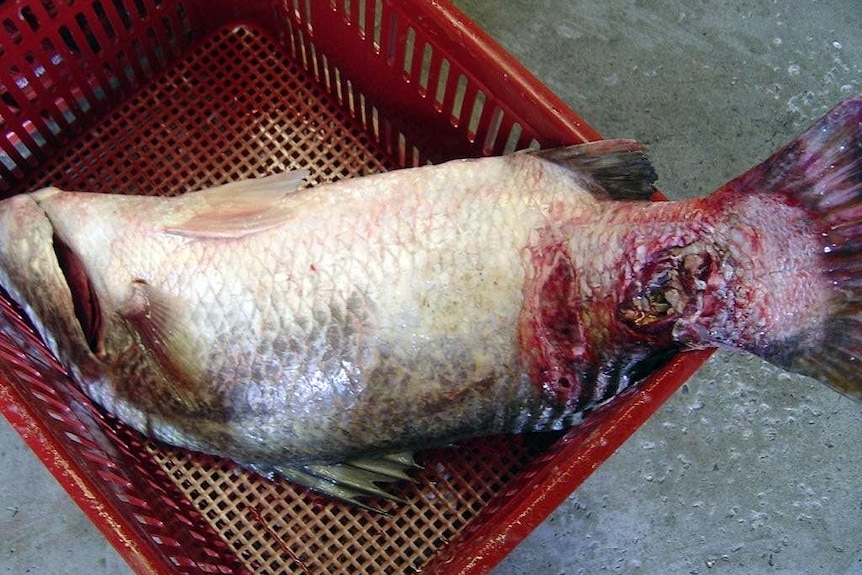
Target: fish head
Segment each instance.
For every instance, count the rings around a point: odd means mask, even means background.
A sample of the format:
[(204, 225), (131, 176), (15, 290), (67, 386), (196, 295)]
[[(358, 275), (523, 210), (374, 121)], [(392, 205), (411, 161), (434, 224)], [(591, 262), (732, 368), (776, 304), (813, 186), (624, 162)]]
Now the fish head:
[[(94, 352), (79, 318), (85, 315), (95, 318), (99, 315), (92, 309), (81, 309), (81, 305), (76, 306), (66, 273), (61, 266), (62, 252), (51, 221), (32, 195), (18, 195), (0, 202), (0, 284), (7, 293), (20, 307), (50, 351), (72, 371), (76, 371), (87, 380), (100, 379), (103, 369)], [(91, 305), (93, 300), (82, 305)]]
[[(132, 283), (121, 295), (126, 306), (121, 309), (107, 290), (122, 277), (121, 270), (111, 269), (113, 275), (94, 272), (110, 254), (102, 250), (87, 249), (87, 242), (102, 242), (112, 224), (102, 211), (89, 209), (86, 200), (53, 188), (47, 188), (34, 193), (15, 196), (0, 202), (0, 286), (19, 307), (54, 357), (59, 360), (84, 393), (105, 409), (141, 432), (149, 427), (149, 417), (138, 401), (143, 389), (164, 389), (150, 384), (154, 378), (164, 381), (165, 375), (156, 356), (145, 351), (131, 321), (120, 313), (125, 310), (132, 319), (140, 315)], [(0, 317), (0, 330), (8, 328)], [(74, 233), (75, 228), (89, 233)], [(64, 209), (56, 209), (61, 202)], [(145, 401), (144, 408), (152, 407)]]

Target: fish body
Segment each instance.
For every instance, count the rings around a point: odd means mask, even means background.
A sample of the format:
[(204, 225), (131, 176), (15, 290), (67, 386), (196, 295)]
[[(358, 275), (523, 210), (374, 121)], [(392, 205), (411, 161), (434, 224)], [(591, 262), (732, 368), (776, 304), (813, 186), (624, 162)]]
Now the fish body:
[(660, 361), (680, 349), (719, 345), (751, 352), (788, 369), (811, 375), (855, 398), (860, 398), (862, 345), (859, 242), (862, 185), (862, 98), (847, 101), (774, 156), (705, 198), (676, 202), (649, 202), (654, 174), (637, 143), (616, 141), (407, 169), (298, 190), (302, 174), (279, 175), (165, 199), (46, 189), (0, 202), (0, 282), (89, 396), (133, 428), (167, 443), (231, 458), (264, 474), (275, 472), (317, 488), (334, 466), (485, 434), (552, 430), (578, 423), (585, 413), (639, 380)]

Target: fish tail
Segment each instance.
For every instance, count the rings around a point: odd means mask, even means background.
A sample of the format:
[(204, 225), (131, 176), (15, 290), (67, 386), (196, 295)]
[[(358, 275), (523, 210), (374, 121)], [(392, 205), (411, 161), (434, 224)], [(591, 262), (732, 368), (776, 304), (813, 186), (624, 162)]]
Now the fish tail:
[[(760, 297), (772, 308), (768, 316), (777, 322), (797, 325), (796, 331), (787, 330), (765, 342), (749, 343), (749, 350), (786, 369), (813, 377), (847, 396), (862, 401), (862, 96), (856, 96), (839, 104), (795, 139), (764, 162), (725, 185), (717, 195), (725, 197), (759, 198), (761, 221), (749, 219), (749, 229), (754, 228), (754, 243), (777, 226), (779, 240), (766, 258), (774, 268), (767, 275), (782, 277), (762, 284)], [(791, 214), (775, 226), (772, 214)], [(803, 227), (807, 236), (804, 244), (794, 238)], [(793, 274), (793, 287), (788, 287), (790, 274), (782, 275), (789, 268), (799, 270)], [(809, 252), (805, 259), (798, 253), (803, 251)]]

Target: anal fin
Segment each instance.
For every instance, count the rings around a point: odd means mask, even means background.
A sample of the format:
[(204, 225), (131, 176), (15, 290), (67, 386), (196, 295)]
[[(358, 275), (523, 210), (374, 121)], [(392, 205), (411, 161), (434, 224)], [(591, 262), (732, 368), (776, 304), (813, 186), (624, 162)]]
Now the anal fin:
[(366, 457), (334, 464), (276, 465), (271, 466), (252, 464), (245, 467), (270, 478), (280, 476), (288, 480), (330, 497), (344, 501), (376, 513), (384, 513), (381, 509), (365, 503), (364, 498), (377, 498), (403, 504), (407, 503), (380, 487), (398, 481), (413, 481), (406, 471), (420, 468), (415, 462), (411, 453), (401, 452), (378, 457)]
[(410, 469), (421, 468), (414, 460), (411, 452), (400, 452), (377, 458), (364, 458), (352, 460), (349, 463), (354, 467), (366, 470), (386, 476), (391, 481), (403, 480), (408, 481), (414, 480), (405, 472)]

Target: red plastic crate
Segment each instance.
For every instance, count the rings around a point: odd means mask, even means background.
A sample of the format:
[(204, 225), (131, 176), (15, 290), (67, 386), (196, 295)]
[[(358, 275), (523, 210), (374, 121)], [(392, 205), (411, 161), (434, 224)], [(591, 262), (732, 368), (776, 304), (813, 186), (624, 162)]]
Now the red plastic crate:
[[(65, 188), (120, 193), (171, 194), (288, 169), (309, 168), (314, 183), (452, 158), (505, 153), (526, 146), (547, 147), (599, 138), (598, 134), (454, 8), (440, 2), (372, 0), (181, 0), (0, 0), (0, 191), (4, 197), (50, 184)], [(651, 415), (708, 356), (709, 352), (679, 354), (641, 386), (592, 416), (587, 425), (564, 434), (477, 439), (452, 448), (419, 454), (424, 467), (415, 483), (396, 487), (408, 504), (387, 506), (388, 515), (376, 515), (311, 494), (286, 482), (267, 482), (227, 462), (154, 444), (94, 407), (70, 380), (13, 305), (0, 296), (0, 410), (79, 505), (138, 573), (173, 574), (232, 573), (389, 573), (478, 574), (488, 572)]]

